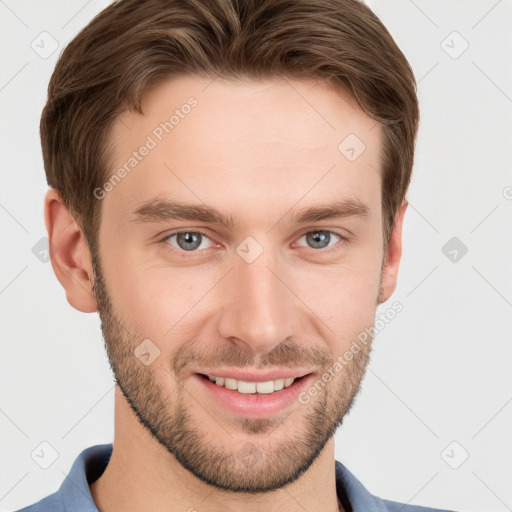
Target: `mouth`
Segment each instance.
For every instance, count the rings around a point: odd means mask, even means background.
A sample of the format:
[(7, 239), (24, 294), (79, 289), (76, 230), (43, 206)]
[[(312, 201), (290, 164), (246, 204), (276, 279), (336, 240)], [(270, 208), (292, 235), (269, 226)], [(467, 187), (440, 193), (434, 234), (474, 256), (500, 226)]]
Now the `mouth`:
[(253, 418), (269, 418), (291, 407), (297, 407), (302, 404), (298, 398), (302, 390), (313, 383), (315, 372), (295, 378), (279, 379), (274, 381), (258, 382), (250, 382), (227, 378), (217, 377), (202, 373), (193, 373), (193, 381), (200, 385), (201, 392), (207, 395), (205, 403), (209, 406), (220, 407), (222, 411), (238, 417)]

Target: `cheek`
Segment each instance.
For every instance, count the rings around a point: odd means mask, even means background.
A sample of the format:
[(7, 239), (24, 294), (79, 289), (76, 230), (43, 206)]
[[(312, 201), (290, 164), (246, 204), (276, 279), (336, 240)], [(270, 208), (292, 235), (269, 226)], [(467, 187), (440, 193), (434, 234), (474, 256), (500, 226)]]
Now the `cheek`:
[(196, 268), (173, 268), (169, 265), (158, 265), (146, 263), (136, 254), (131, 254), (127, 251), (122, 261), (112, 261), (105, 273), (108, 277), (109, 292), (117, 314), (129, 331), (145, 338), (161, 340), (168, 336), (172, 336), (181, 331), (194, 319), (194, 314), (201, 309), (194, 310), (211, 287), (211, 281), (218, 278), (214, 275), (208, 276), (206, 271), (201, 271)]
[(382, 248), (375, 247), (370, 247), (359, 250), (340, 264), (327, 267), (306, 267), (299, 271), (294, 279), (294, 290), (311, 311), (311, 322), (316, 315), (323, 322), (316, 322), (325, 340), (331, 340), (331, 345), (340, 348), (348, 343), (367, 327), (373, 325), (380, 285)]

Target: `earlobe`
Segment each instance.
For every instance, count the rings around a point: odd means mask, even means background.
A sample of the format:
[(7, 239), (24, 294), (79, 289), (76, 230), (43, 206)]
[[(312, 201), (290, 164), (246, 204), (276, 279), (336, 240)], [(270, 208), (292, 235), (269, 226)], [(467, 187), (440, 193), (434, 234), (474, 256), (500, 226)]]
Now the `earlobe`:
[(378, 301), (379, 304), (386, 302), (392, 295), (396, 288), (399, 267), (402, 254), (402, 232), (403, 222), (408, 203), (405, 199), (396, 215), (393, 230), (387, 251), (384, 257), (384, 264), (382, 272), (382, 279), (380, 293)]
[(91, 256), (83, 233), (58, 193), (55, 189), (49, 189), (45, 197), (44, 206), (45, 222), (49, 240), (51, 262), (55, 275), (65, 290), (68, 302), (76, 309), (83, 312), (97, 312), (97, 304), (92, 289), (90, 278), (92, 278), (92, 267)]

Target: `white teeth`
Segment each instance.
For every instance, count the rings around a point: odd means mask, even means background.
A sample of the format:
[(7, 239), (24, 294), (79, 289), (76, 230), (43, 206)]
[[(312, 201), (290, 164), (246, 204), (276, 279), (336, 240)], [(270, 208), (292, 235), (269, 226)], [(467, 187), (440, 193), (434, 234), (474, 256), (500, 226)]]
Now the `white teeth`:
[(240, 393), (247, 394), (255, 393), (256, 391), (256, 383), (252, 382), (238, 381), (238, 390)]
[(237, 390), (238, 384), (237, 380), (232, 378), (225, 378), (224, 386), (228, 389), (235, 390)]
[(266, 394), (274, 392), (274, 382), (272, 381), (267, 381), (265, 382), (258, 382), (256, 385), (256, 390), (259, 394), (260, 393)]
[(283, 389), (285, 384), (285, 379), (278, 379), (274, 381), (274, 390), (277, 391)]
[(208, 379), (220, 386), (232, 390), (236, 390), (243, 394), (251, 394), (255, 393), (268, 394), (278, 391), (290, 386), (294, 382), (295, 378), (277, 379), (273, 381), (259, 382), (249, 382), (230, 378), (216, 377), (208, 374)]

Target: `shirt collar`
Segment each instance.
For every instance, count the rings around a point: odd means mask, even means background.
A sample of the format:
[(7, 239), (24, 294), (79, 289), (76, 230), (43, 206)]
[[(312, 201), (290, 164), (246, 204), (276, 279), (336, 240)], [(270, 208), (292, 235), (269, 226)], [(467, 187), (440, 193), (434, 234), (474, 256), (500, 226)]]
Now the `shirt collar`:
[(386, 512), (387, 510), (382, 500), (371, 494), (357, 478), (340, 462), (335, 460), (336, 470), (336, 486), (337, 494), (347, 512)]
[(106, 467), (111, 456), (113, 444), (102, 444), (87, 448), (81, 452), (74, 462), (69, 473), (61, 485), (58, 492), (63, 503), (73, 505), (73, 510), (78, 510), (81, 512), (99, 512), (90, 493), (89, 484), (96, 480), (102, 474)]

